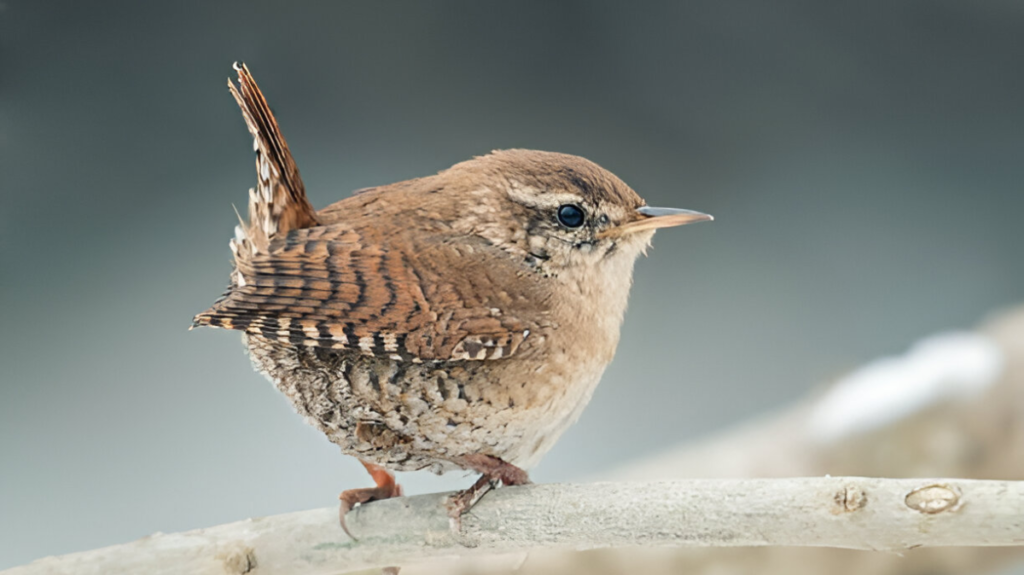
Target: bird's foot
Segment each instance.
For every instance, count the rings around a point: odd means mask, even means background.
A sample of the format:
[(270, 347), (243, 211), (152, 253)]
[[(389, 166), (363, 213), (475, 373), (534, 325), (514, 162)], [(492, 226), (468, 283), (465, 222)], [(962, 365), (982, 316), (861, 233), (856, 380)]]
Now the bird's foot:
[(531, 483), (527, 472), (498, 458), (481, 454), (475, 454), (461, 458), (460, 463), (466, 467), (482, 474), (480, 478), (470, 488), (452, 495), (447, 501), (446, 506), (452, 531), (456, 533), (461, 532), (461, 516), (470, 509), (488, 492), (500, 483), (506, 486), (523, 485)]
[(485, 475), (483, 475), (468, 489), (459, 492), (449, 497), (446, 506), (450, 521), (450, 525), (453, 532), (458, 533), (461, 531), (461, 518), (463, 514), (471, 508), (489, 491), (498, 485), (498, 480)]
[(345, 517), (356, 505), (384, 499), (403, 496), (402, 487), (397, 483), (394, 475), (382, 467), (365, 461), (361, 461), (376, 483), (376, 487), (346, 490), (338, 496), (341, 502), (339, 513), (341, 527), (350, 538), (356, 540), (346, 525)]

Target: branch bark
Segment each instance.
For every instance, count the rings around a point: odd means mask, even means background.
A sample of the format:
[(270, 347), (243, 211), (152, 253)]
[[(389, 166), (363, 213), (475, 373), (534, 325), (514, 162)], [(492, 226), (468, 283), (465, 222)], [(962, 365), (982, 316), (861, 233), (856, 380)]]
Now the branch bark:
[(449, 526), (443, 493), (382, 501), (361, 507), (347, 519), (359, 542), (348, 540), (339, 527), (336, 509), (323, 509), (263, 518), (177, 534), (158, 534), (132, 543), (43, 560), (2, 573), (6, 575), (157, 573), (221, 574), (246, 572), (324, 574), (391, 565), (404, 565), (437, 556), (508, 552), (552, 548), (579, 549), (632, 546), (665, 547), (807, 546), (875, 550), (899, 550), (937, 546), (1024, 546), (1024, 482), (945, 479), (875, 479), (850, 477), (820, 478), (670, 481), (650, 483), (614, 483), (539, 485), (500, 489), (488, 495), (463, 518), (462, 532), (454, 535)]

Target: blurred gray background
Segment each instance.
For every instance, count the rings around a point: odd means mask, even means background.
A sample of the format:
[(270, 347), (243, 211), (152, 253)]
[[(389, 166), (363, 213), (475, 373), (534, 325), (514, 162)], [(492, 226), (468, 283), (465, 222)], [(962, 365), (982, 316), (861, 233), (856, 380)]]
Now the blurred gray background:
[[(588, 410), (532, 475), (543, 482), (581, 479), (785, 404), (870, 358), (901, 351), (915, 338), (936, 330), (969, 327), (989, 312), (1024, 296), (1024, 4), (1013, 1), (863, 1), (840, 6), (813, 1), (595, 2), (68, 2), (3, 0), (0, 13), (0, 565), (255, 516), (333, 505), (340, 490), (370, 484), (362, 468), (301, 421), (269, 383), (252, 371), (235, 332), (186, 329), (193, 314), (206, 308), (226, 285), (234, 211), (255, 181), (250, 138), (225, 85), (233, 60), (246, 60), (278, 115), (315, 205), (321, 207), (363, 187), (424, 175), (495, 148), (526, 147), (581, 154), (616, 172), (651, 203), (709, 211), (718, 221), (659, 234), (649, 258), (640, 261), (621, 348)], [(466, 486), (472, 477), (418, 473), (400, 477), (410, 493)]]

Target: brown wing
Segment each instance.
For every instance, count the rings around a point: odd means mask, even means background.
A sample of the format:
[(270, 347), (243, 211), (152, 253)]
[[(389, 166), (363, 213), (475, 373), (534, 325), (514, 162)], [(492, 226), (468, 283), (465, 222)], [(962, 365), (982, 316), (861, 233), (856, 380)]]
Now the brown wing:
[(399, 357), (414, 360), (472, 360), (495, 359), (511, 356), (536, 325), (504, 313), (502, 309), (529, 309), (530, 294), (509, 294), (503, 286), (523, 284), (508, 276), (516, 272), (494, 265), (496, 254), (486, 253), (493, 248), (483, 242), (454, 245), (426, 237), (401, 237), (397, 242), (354, 230), (344, 223), (290, 231), (272, 240), (266, 252), (236, 250), (236, 272), (229, 292), (209, 310), (195, 317), (194, 326), (207, 325), (241, 330), (290, 345), (357, 350), (365, 354)]

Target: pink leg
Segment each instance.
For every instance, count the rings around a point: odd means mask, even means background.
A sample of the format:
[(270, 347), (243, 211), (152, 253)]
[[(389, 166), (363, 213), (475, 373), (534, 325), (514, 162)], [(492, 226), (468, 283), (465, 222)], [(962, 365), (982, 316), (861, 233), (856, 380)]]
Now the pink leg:
[(459, 459), (457, 463), (482, 474), (480, 478), (471, 487), (452, 496), (447, 503), (447, 510), (452, 522), (453, 529), (457, 531), (461, 529), (461, 516), (471, 508), (489, 491), (496, 486), (498, 482), (506, 486), (523, 485), (531, 483), (526, 471), (495, 457), (482, 454), (473, 454)]
[(379, 500), (402, 496), (403, 492), (401, 486), (397, 484), (395, 476), (384, 468), (378, 465), (360, 460), (375, 482), (377, 487), (346, 490), (339, 495), (341, 502), (339, 515), (342, 528), (353, 540), (355, 539), (349, 531), (345, 522), (345, 517), (350, 510), (357, 505)]

